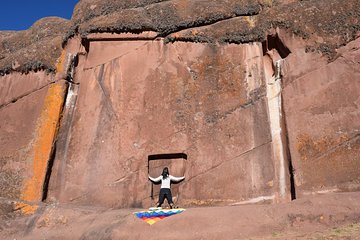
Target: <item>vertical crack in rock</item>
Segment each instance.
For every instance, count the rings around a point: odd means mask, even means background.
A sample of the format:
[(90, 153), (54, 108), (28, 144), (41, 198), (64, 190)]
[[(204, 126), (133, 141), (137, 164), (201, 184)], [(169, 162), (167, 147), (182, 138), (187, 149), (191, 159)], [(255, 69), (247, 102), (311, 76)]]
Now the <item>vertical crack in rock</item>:
[[(74, 80), (75, 68), (77, 67), (78, 63), (78, 54), (72, 55), (73, 54), (69, 54), (68, 59), (69, 57), (68, 63), (69, 61), (68, 67), (66, 71), (67, 72), (66, 79), (69, 83), (73, 84), (77, 84), (72, 80)], [(70, 85), (69, 88), (70, 90)]]
[(268, 108), (272, 141), (273, 157), (275, 162), (275, 166), (276, 178), (278, 182), (279, 196), (280, 200), (285, 199), (288, 191), (286, 175), (286, 146), (284, 136), (283, 120), (282, 111), (281, 85), (280, 68), (281, 60), (278, 60), (275, 65), (275, 75), (267, 80), (267, 88)]
[(56, 153), (56, 159), (59, 159), (59, 168), (57, 177), (58, 179), (58, 183), (60, 187), (60, 193), (61, 195), (61, 190), (65, 185), (65, 179), (64, 175), (65, 175), (66, 162), (68, 150), (70, 143), (72, 125), (74, 117), (75, 109), (79, 87), (78, 85), (72, 84), (70, 83), (66, 98), (65, 107), (63, 111), (63, 116), (59, 132), (59, 138), (58, 147), (60, 148)]
[(286, 125), (286, 121), (283, 108), (282, 87), (282, 65), (283, 59), (287, 57), (291, 52), (289, 48), (282, 42), (277, 33), (273, 35), (268, 35), (266, 41), (262, 43), (263, 53), (264, 56), (268, 57), (268, 61), (264, 62), (264, 67), (266, 74), (268, 106), (268, 110), (270, 125), (272, 140), (272, 144), (274, 163), (276, 175), (275, 179), (278, 181), (279, 200), (283, 201), (289, 198), (294, 199), (296, 198), (292, 163), (288, 143), (288, 139)]
[[(287, 121), (284, 109), (284, 101), (282, 101), (282, 105), (281, 110), (282, 110), (281, 114), (283, 118), (283, 134), (285, 138), (284, 141), (285, 145), (284, 149), (285, 148), (287, 159), (290, 177), (290, 186), (291, 200), (295, 200), (296, 198), (296, 192), (294, 174), (295, 170), (293, 166), (292, 161), (290, 149), (290, 143), (289, 138), (287, 125)], [(283, 96), (282, 99), (284, 99)], [(281, 95), (282, 97), (282, 92)]]
[[(68, 53), (68, 62), (67, 66), (65, 70), (66, 74), (67, 86), (65, 91), (64, 99), (61, 111), (61, 119), (59, 120), (59, 124), (58, 129), (49, 160), (46, 175), (44, 180), (43, 189), (42, 201), (46, 201), (48, 196), (49, 192), (50, 185), (55, 183), (58, 184), (57, 186), (63, 186), (64, 182), (64, 177), (65, 165), (69, 143), (70, 134), (72, 125), (75, 106), (77, 98), (77, 93), (79, 88), (78, 84), (73, 83), (73, 80), (75, 72), (75, 68), (77, 65), (78, 58), (77, 54), (73, 55)], [(54, 176), (54, 180), (50, 179)], [(60, 188), (60, 194), (61, 192), (61, 187)]]
[(56, 154), (56, 147), (57, 141), (55, 140), (48, 162), (48, 166), (47, 167), (44, 181), (43, 186), (42, 199), (40, 200), (44, 201), (46, 200), (48, 192), (49, 183), (52, 169), (54, 161)]
[[(291, 200), (297, 199), (296, 198), (296, 194), (294, 178), (294, 169), (292, 163), (291, 154), (289, 146), (289, 141), (287, 125), (285, 112), (284, 111), (284, 103), (282, 95), (282, 90), (280, 90), (279, 97), (281, 102), (280, 103), (280, 114), (281, 118), (280, 120), (281, 122), (282, 134), (281, 134), (285, 157), (287, 161), (289, 175)], [(276, 60), (275, 69), (275, 81), (279, 81), (280, 85), (282, 80), (281, 71), (282, 73), (281, 64), (281, 60), (277, 61)], [(289, 50), (287, 55), (281, 55), (285, 57), (291, 52)], [(280, 46), (284, 46), (280, 40)], [(277, 51), (281, 53), (281, 50)]]
[[(37, 202), (43, 200), (43, 191), (44, 181), (48, 167), (49, 158), (54, 145), (58, 129), (59, 122), (64, 100), (64, 96), (66, 92), (66, 83), (62, 82), (51, 84), (47, 92), (42, 109), (41, 115), (38, 120), (38, 126), (36, 132), (36, 139), (34, 145), (34, 155), (32, 160), (33, 170), (32, 176), (25, 181), (21, 194), (21, 200), (24, 200), (32, 202)], [(22, 212), (28, 214), (34, 213), (38, 207), (37, 205), (29, 206), (19, 203), (17, 207), (23, 206)]]
[(66, 85), (66, 89), (64, 91), (64, 100), (61, 107), (56, 131), (54, 135), (54, 140), (52, 146), (50, 155), (48, 161), (44, 180), (43, 185), (41, 201), (45, 201), (47, 199), (49, 186), (50, 180), (51, 175), (55, 159), (57, 146), (59, 135), (59, 131), (62, 121), (64, 109), (66, 108), (66, 101), (69, 94), (69, 88), (71, 83), (67, 83)]
[(106, 107), (110, 114), (114, 116), (119, 123), (119, 118), (115, 111), (111, 101), (110, 96), (106, 90), (104, 84), (103, 86), (104, 74), (104, 64), (102, 64), (100, 68), (100, 70), (97, 78), (96, 78), (100, 88), (104, 96), (105, 104)]

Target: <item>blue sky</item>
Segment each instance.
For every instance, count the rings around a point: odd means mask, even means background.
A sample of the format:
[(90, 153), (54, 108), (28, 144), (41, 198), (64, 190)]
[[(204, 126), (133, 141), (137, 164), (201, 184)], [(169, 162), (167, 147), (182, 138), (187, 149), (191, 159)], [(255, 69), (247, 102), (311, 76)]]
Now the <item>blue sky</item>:
[(78, 0), (15, 0), (2, 0), (0, 3), (0, 31), (5, 30), (24, 30), (29, 28), (33, 23), (42, 18), (48, 16), (56, 16), (65, 18), (70, 20), (74, 7), (78, 1)]

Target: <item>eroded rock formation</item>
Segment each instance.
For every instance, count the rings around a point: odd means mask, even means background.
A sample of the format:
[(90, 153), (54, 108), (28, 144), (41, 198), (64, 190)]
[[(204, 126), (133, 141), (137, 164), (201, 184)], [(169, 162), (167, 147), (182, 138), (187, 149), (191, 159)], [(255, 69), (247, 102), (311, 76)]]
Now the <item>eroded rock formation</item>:
[(161, 167), (168, 164), (174, 175), (186, 175), (186, 180), (175, 186), (176, 202), (184, 206), (223, 205), (262, 201), (278, 202), (319, 192), (338, 191), (357, 191), (360, 185), (359, 126), (360, 54), (359, 46), (360, 14), (359, 1), (199, 1), (195, 0), (145, 1), (112, 1), (82, 0), (76, 7), (71, 21), (54, 18), (43, 19), (28, 30), (20, 32), (0, 32), (0, 123), (1, 197), (4, 204), (31, 212), (43, 201), (112, 207), (145, 207), (151, 205), (154, 187), (147, 179), (148, 174), (159, 175)]

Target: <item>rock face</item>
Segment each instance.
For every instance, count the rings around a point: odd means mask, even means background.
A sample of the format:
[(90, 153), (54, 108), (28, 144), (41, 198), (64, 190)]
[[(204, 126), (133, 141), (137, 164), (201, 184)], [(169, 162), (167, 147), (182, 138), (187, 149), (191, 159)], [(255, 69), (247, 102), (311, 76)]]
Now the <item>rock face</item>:
[(28, 30), (16, 32), (8, 32), (0, 33), (0, 75), (4, 75), (14, 71), (23, 73), (27, 73), (31, 71), (45, 70), (49, 72), (54, 72), (56, 69), (56, 61), (60, 56), (62, 49), (61, 44), (65, 31), (69, 28), (70, 24), (67, 20), (55, 17), (48, 17), (40, 20), (33, 24), (33, 26)]
[[(311, 61), (318, 61), (313, 65), (301, 66), (297, 69), (289, 69), (284, 78), (285, 85), (282, 92), (284, 99), (284, 107), (289, 137), (289, 142), (292, 160), (295, 171), (295, 181), (297, 192), (301, 194), (308, 194), (314, 191), (350, 191), (359, 190), (359, 136), (360, 120), (359, 104), (360, 74), (358, 69), (360, 63), (359, 38), (338, 50), (339, 57), (334, 61), (325, 65), (320, 58), (313, 56)], [(294, 55), (289, 55), (287, 62), (290, 66), (295, 64), (300, 59)]]
[[(0, 129), (1, 157), (0, 155), (1, 165), (0, 196), (6, 199), (19, 200), (29, 202), (41, 201), (43, 196), (43, 188), (45, 177), (47, 173), (52, 146), (61, 112), (66, 85), (65, 82), (52, 83), (52, 77), (43, 72), (24, 74), (15, 73), (2, 77), (0, 85), (2, 94), (0, 114), (1, 127)], [(31, 212), (35, 209), (21, 203), (16, 203), (18, 208), (22, 208), (26, 212)]]
[[(209, 44), (177, 43), (166, 45), (161, 41), (124, 41), (98, 41), (90, 42), (90, 51), (85, 60), (80, 59), (76, 80), (80, 85), (66, 159), (58, 169), (63, 169), (57, 189), (54, 194), (59, 194), (60, 201), (97, 204), (112, 206), (149, 206), (150, 184), (147, 178), (149, 169), (148, 156), (158, 154), (186, 153), (185, 170), (186, 179), (179, 188), (181, 204), (190, 204), (218, 202), (234, 202), (263, 195), (273, 195), (274, 168), (271, 153), (271, 141), (266, 104), (263, 71), (260, 67), (262, 53), (261, 44), (215, 46)], [(185, 172), (173, 172), (176, 177)], [(162, 168), (152, 174), (160, 175)], [(54, 195), (50, 192), (49, 197)]]
[(184, 206), (223, 205), (262, 201), (278, 202), (319, 192), (360, 190), (359, 126), (360, 54), (359, 50), (360, 10), (359, 1), (237, 1), (229, 0), (213, 1), (181, 0), (161, 1), (113, 1), (83, 0), (78, 3), (71, 21), (54, 18), (41, 20), (25, 32), (0, 32), (0, 79), (1, 165), (0, 196), (23, 209), (43, 201), (110, 207), (147, 207), (155, 203), (159, 187), (148, 180), (148, 175), (158, 176), (164, 166), (169, 166), (173, 175), (186, 177), (185, 181), (172, 185), (176, 203)]
[(32, 204), (42, 202), (46, 187), (45, 180), (50, 172), (51, 164), (51, 156), (67, 87), (65, 72), (66, 59), (61, 54), (61, 49), (62, 36), (69, 25), (67, 20), (56, 18), (45, 18), (35, 23), (29, 30), (17, 32), (7, 32), (0, 34), (1, 41), (0, 50), (0, 95), (0, 117), (1, 121), (0, 134), (0, 157), (1, 167), (0, 194), (3, 204), (10, 205), (9, 209), (20, 209), (25, 213), (32, 213), (37, 208)]

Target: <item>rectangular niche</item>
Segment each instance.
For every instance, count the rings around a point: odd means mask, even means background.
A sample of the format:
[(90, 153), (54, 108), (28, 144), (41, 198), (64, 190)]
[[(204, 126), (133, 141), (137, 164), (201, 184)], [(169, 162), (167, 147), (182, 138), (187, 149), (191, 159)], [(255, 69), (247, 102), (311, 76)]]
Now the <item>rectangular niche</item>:
[[(148, 156), (148, 174), (152, 177), (156, 177), (160, 176), (164, 167), (168, 167), (171, 175), (174, 176), (179, 177), (184, 175), (185, 171), (187, 156), (185, 153), (171, 153), (167, 154), (157, 154)], [(151, 190), (150, 195), (153, 200), (157, 202), (160, 190), (161, 182), (157, 183), (151, 182)], [(176, 203), (179, 196), (179, 184), (174, 183), (170, 185), (173, 197), (173, 201)], [(165, 200), (165, 205), (168, 202)]]

